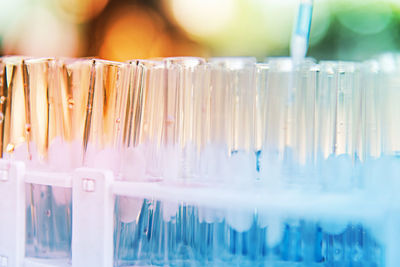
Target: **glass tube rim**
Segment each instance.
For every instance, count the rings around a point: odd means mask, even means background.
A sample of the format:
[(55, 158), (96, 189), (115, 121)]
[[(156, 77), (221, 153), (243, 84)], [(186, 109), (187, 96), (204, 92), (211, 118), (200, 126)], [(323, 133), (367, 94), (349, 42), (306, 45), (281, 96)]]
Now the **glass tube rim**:
[(296, 70), (305, 68), (308, 69), (312, 69), (314, 70), (318, 65), (315, 59), (310, 57), (305, 58), (304, 60), (298, 63), (294, 62), (292, 57), (267, 57), (264, 62), (265, 63), (269, 65), (269, 69), (272, 71), (283, 72), (291, 72)]
[(138, 60), (131, 60), (127, 62), (130, 66), (137, 66), (149, 68), (163, 68), (165, 67), (165, 63), (163, 61), (148, 59), (140, 59)]
[(52, 57), (46, 57), (44, 58), (31, 58), (24, 60), (24, 63), (27, 65), (34, 65), (44, 63), (51, 63), (56, 61), (56, 59)]
[(249, 67), (254, 67), (257, 62), (256, 58), (254, 57), (212, 57), (207, 60), (208, 65), (213, 67), (217, 67), (226, 68), (232, 70), (236, 70), (243, 69)]
[(352, 73), (357, 72), (360, 68), (360, 63), (352, 61), (319, 61), (320, 69), (322, 72), (333, 73)]
[(206, 64), (206, 60), (204, 58), (198, 57), (189, 57), (183, 56), (185, 57), (179, 56), (181, 57), (167, 57), (163, 59), (164, 65), (165, 63), (167, 67), (171, 65), (178, 65), (186, 67), (195, 67), (200, 65), (204, 65)]
[(29, 59), (32, 59), (32, 57), (25, 56), (19, 55), (13, 55), (9, 56), (2, 56), (0, 60), (3, 64), (9, 65), (13, 65), (15, 66), (20, 65), (25, 61)]

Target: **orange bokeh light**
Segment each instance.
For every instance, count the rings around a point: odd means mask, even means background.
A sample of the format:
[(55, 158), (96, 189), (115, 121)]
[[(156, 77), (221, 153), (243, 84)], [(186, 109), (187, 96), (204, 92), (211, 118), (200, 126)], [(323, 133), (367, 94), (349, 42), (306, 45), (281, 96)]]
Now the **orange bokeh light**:
[(200, 56), (205, 56), (204, 51), (200, 46), (177, 33), (169, 31), (164, 21), (160, 18), (158, 14), (147, 8), (135, 5), (125, 5), (111, 12), (105, 24), (105, 28), (102, 43), (98, 54), (100, 57), (111, 60), (122, 61), (133, 59), (140, 59), (160, 57), (193, 55)]
[(122, 61), (135, 58), (145, 58), (161, 56), (164, 54), (164, 50), (170, 45), (170, 41), (168, 37), (163, 34), (164, 26), (163, 21), (153, 11), (137, 6), (132, 5), (128, 6), (124, 6), (112, 12), (107, 22), (103, 42), (100, 48), (99, 55), (104, 58)]

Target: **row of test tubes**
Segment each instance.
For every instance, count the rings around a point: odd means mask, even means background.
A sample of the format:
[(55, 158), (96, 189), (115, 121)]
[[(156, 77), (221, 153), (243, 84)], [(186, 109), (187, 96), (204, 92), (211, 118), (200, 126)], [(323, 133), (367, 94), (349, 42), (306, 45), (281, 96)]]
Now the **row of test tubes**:
[[(271, 58), (259, 64), (254, 58), (169, 58), (153, 60), (135, 60), (123, 63), (94, 59), (67, 59), (4, 57), (0, 59), (0, 124), (1, 155), (4, 159), (25, 161), (28, 170), (68, 173), (80, 166), (112, 170), (117, 178), (124, 181), (200, 184), (238, 188), (263, 188), (265, 193), (292, 188), (311, 191), (346, 192), (359, 189), (386, 193), (395, 182), (395, 162), (400, 148), (400, 106), (396, 105), (400, 101), (399, 58), (395, 55), (386, 55), (367, 62), (316, 62), (309, 58), (296, 65), (290, 58)], [(135, 199), (120, 197), (116, 200), (115, 245), (115, 261), (117, 265), (130, 264), (178, 265), (190, 258), (196, 262), (237, 261), (237, 254), (249, 264), (254, 260), (299, 261), (305, 259), (309, 262), (340, 261), (353, 262), (353, 253), (363, 249), (359, 239), (368, 241), (375, 250), (378, 245), (360, 225), (347, 224), (334, 230), (305, 220), (269, 222), (270, 234), (265, 234), (266, 226), (257, 214), (250, 215), (249, 223), (240, 223), (242, 216), (227, 217), (216, 215), (223, 211), (207, 211), (200, 216), (202, 208), (177, 203), (169, 205), (154, 199)], [(71, 249), (71, 189), (29, 184), (26, 188), (27, 209), (26, 256), (42, 258), (69, 258)], [(305, 239), (311, 237), (312, 249), (302, 256), (302, 234), (305, 230)], [(366, 249), (370, 261), (379, 266), (382, 259)], [(351, 250), (343, 249), (349, 242)], [(386, 179), (381, 183), (383, 172)]]

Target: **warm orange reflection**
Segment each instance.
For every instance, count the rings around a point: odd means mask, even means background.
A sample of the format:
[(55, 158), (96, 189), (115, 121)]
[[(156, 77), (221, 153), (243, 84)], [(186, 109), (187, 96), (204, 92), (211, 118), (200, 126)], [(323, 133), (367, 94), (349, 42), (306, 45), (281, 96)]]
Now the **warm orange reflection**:
[(204, 56), (203, 49), (198, 45), (185, 39), (177, 33), (171, 33), (167, 28), (163, 20), (153, 11), (143, 7), (134, 5), (125, 5), (111, 13), (106, 23), (103, 42), (100, 47), (99, 56), (110, 60), (123, 61), (133, 59), (141, 59), (158, 57), (179, 56)]
[(100, 56), (104, 58), (122, 61), (134, 58), (146, 58), (159, 56), (164, 54), (163, 50), (169, 46), (169, 40), (162, 33), (164, 25), (161, 19), (152, 11), (136, 6), (124, 6), (112, 13), (108, 20), (108, 24), (106, 27), (104, 41), (100, 49)]

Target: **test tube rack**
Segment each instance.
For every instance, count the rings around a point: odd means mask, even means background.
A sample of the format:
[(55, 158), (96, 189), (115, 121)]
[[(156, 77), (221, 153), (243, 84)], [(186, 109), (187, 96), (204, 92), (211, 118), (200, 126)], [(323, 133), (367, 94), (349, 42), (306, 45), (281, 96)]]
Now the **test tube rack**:
[[(351, 220), (356, 220), (360, 219), (366, 222), (370, 221), (381, 226), (383, 234), (384, 252), (383, 258), (386, 266), (391, 267), (397, 266), (400, 262), (400, 255), (398, 251), (398, 240), (400, 240), (400, 218), (397, 214), (400, 207), (400, 203), (387, 198), (384, 203), (378, 203), (365, 197), (364, 192), (354, 193), (325, 193), (318, 196), (319, 201), (314, 201), (315, 195), (311, 196), (300, 192), (287, 190), (284, 194), (268, 194), (258, 195), (251, 192), (238, 194), (234, 191), (221, 188), (191, 187), (181, 187), (177, 185), (162, 186), (158, 183), (140, 182), (127, 182), (114, 180), (113, 172), (86, 168), (80, 168), (69, 174), (61, 173), (50, 173), (34, 171), (27, 171), (23, 162), (4, 160), (0, 160), (0, 267), (21, 266), (37, 267), (54, 266), (90, 266), (109, 267), (113, 266), (113, 230), (114, 202), (116, 196), (121, 196), (164, 199), (189, 203), (221, 207), (225, 207), (227, 203), (236, 208), (247, 206), (265, 210), (285, 212), (287, 214), (328, 218), (345, 217)], [(38, 184), (72, 189), (72, 249), (71, 262), (52, 260), (42, 260), (25, 257), (25, 184)]]

